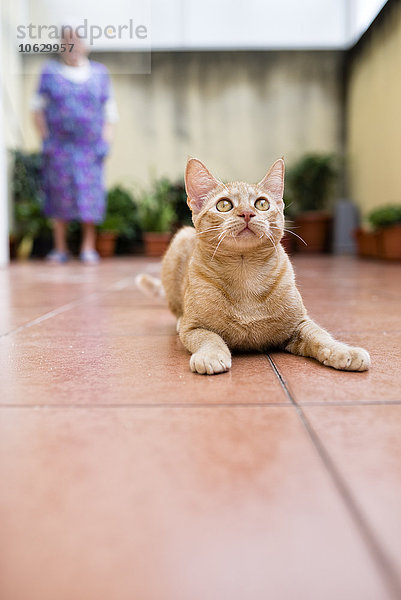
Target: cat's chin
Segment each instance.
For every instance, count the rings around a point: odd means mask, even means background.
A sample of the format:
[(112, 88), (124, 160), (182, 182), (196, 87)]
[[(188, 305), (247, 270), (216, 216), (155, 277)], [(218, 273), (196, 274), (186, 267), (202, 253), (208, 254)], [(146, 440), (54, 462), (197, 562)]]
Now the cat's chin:
[(252, 231), (249, 227), (245, 227), (238, 233), (236, 237), (238, 238), (249, 237), (253, 237), (256, 235), (254, 231)]
[(242, 244), (248, 246), (260, 245), (264, 243), (263, 236), (259, 231), (255, 231), (249, 227), (245, 227), (235, 235), (235, 239), (237, 243)]
[(243, 230), (229, 241), (230, 246), (237, 251), (248, 250), (259, 248), (266, 245), (266, 239), (264, 236), (262, 237), (251, 230), (247, 229), (248, 230)]
[(242, 250), (250, 250), (258, 248), (261, 249), (273, 249), (278, 242), (277, 240), (272, 241), (271, 236), (254, 231), (248, 227), (243, 229), (232, 238), (229, 242), (230, 246), (234, 244), (235, 249), (240, 251)]

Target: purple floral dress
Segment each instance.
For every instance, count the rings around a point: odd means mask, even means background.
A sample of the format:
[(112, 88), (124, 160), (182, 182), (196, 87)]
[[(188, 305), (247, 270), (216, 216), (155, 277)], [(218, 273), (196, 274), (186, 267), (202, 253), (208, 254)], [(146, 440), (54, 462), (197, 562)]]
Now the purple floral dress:
[(65, 78), (60, 72), (57, 61), (48, 61), (42, 72), (38, 92), (46, 101), (44, 111), (50, 135), (43, 141), (43, 187), (45, 198), (44, 211), (47, 216), (68, 221), (75, 220), (98, 223), (103, 220), (105, 209), (105, 190), (103, 180), (103, 163), (108, 150), (108, 145), (102, 137), (104, 121), (104, 107), (110, 93), (110, 82), (108, 72), (104, 65), (90, 61), (90, 76), (86, 81), (78, 83)]

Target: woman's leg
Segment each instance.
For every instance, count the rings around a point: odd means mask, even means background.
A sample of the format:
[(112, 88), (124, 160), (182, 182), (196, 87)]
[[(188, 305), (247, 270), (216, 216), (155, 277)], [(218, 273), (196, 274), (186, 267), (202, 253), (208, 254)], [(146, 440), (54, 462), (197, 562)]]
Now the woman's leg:
[(81, 252), (95, 252), (96, 234), (96, 225), (92, 222), (82, 222), (83, 236), (81, 250)]
[(54, 219), (54, 225), (53, 232), (54, 246), (56, 251), (62, 253), (67, 253), (66, 230), (67, 223), (65, 221), (58, 219)]

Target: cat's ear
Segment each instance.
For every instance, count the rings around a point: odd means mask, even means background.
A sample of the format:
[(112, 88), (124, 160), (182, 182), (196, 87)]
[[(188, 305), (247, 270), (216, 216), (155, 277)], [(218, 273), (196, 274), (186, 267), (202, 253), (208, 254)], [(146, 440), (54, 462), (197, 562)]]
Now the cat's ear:
[(187, 163), (185, 174), (185, 185), (188, 198), (187, 201), (190, 208), (194, 214), (199, 213), (207, 196), (220, 182), (212, 175), (201, 161), (194, 158), (190, 158)]
[(262, 180), (258, 184), (261, 188), (265, 190), (268, 194), (272, 196), (279, 205), (283, 205), (284, 180), (285, 168), (284, 161), (282, 157), (274, 163), (268, 172)]

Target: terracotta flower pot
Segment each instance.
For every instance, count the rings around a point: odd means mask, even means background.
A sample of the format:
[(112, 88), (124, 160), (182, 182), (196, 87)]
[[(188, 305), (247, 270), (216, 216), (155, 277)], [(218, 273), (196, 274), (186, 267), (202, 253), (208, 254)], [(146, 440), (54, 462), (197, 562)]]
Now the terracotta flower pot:
[(10, 259), (15, 259), (17, 255), (17, 239), (15, 235), (11, 234), (9, 236), (9, 251)]
[(145, 252), (146, 255), (152, 257), (159, 257), (163, 256), (169, 245), (171, 238), (171, 233), (163, 233), (143, 232), (143, 237)]
[(401, 224), (396, 224), (382, 229), (377, 233), (378, 238), (379, 256), (382, 258), (389, 260), (401, 260)]
[(114, 255), (117, 236), (116, 232), (99, 231), (97, 235), (96, 242), (96, 249), (100, 256), (104, 258), (111, 257)]
[(354, 234), (357, 244), (358, 256), (364, 257), (377, 258), (379, 255), (379, 236), (378, 232), (374, 232), (366, 231), (362, 229), (357, 229)]
[(295, 232), (305, 241), (307, 245), (304, 244), (301, 239), (295, 237), (295, 242), (297, 251), (305, 253), (322, 253), (328, 249), (329, 236), (332, 219), (331, 215), (325, 212), (317, 211), (312, 211), (303, 213), (297, 216), (295, 220)]

